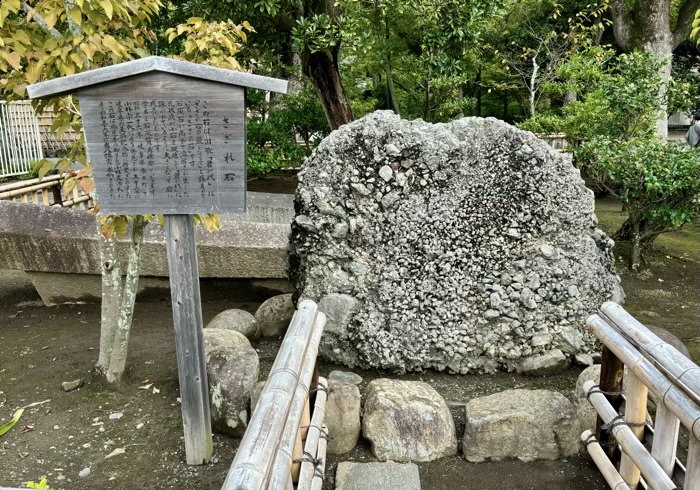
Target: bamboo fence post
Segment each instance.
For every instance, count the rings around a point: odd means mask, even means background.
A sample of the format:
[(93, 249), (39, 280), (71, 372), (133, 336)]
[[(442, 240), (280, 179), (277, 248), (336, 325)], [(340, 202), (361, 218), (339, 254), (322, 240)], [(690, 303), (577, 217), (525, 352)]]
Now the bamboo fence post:
[[(627, 378), (625, 416), (625, 422), (631, 424), (630, 429), (640, 442), (644, 434), (644, 426), (646, 418), (647, 406), (648, 389), (637, 376), (629, 372)], [(627, 483), (631, 490), (635, 490), (639, 482), (640, 474), (640, 470), (624, 452), (621, 456), (620, 469), (620, 474)], [(638, 424), (643, 424), (640, 426), (635, 426)]]
[(630, 366), (630, 371), (641, 379), (644, 384), (653, 392), (661, 404), (666, 406), (680, 419), (681, 423), (693, 433), (695, 437), (700, 438), (700, 406), (662, 373), (617, 331), (597, 315), (593, 315), (587, 319), (587, 326), (599, 340), (608, 346), (626, 365)]
[(281, 435), (281, 440), (271, 469), (267, 489), (274, 490), (283, 486), (286, 478), (292, 469), (294, 456), (293, 452), (297, 439), (302, 412), (309, 395), (309, 387), (315, 366), (320, 341), (326, 321), (326, 315), (319, 311), (313, 326), (313, 331), (306, 350), (302, 367), (299, 373), (299, 380), (295, 391), (287, 420)]
[(587, 451), (593, 460), (609, 486), (613, 490), (630, 490), (629, 486), (624, 481), (590, 430), (586, 430), (581, 435), (581, 440), (585, 445)]
[(601, 308), (602, 312), (611, 320), (615, 327), (625, 335), (642, 353), (653, 360), (662, 371), (667, 373), (672, 380), (676, 380), (679, 387), (688, 393), (696, 402), (700, 404), (700, 367), (698, 366), (672, 346), (662, 340), (620, 306), (612, 302), (606, 302)]
[(49, 200), (49, 196), (47, 190), (48, 189), (42, 189), (41, 194), (42, 192), (42, 197), (43, 205), (48, 207), (49, 206), (50, 206)]
[(264, 486), (278, 446), (283, 429), (287, 420), (292, 399), (296, 388), (298, 376), (303, 362), (303, 356), (312, 333), (314, 321), (317, 314), (317, 305), (311, 301), (304, 301), (299, 306), (292, 319), (257, 405), (223, 485), (223, 490), (261, 490)]
[[(316, 393), (316, 398), (314, 406), (313, 414), (306, 441), (304, 451), (310, 454), (318, 460), (318, 447), (321, 436), (321, 429), (325, 415), (325, 408), (327, 400), (327, 381), (323, 378), (318, 378), (318, 384), (321, 388)], [(297, 490), (310, 490), (316, 467), (313, 462), (305, 461), (301, 466)]]
[[(322, 490), (323, 483), (325, 478), (326, 455), (327, 445), (327, 440), (323, 437), (319, 439), (317, 459), (321, 462), (314, 473), (311, 488), (311, 490)], [(324, 424), (321, 429), (323, 433), (328, 434), (328, 427)]]
[(654, 428), (654, 435), (651, 454), (654, 458), (664, 470), (669, 477), (673, 477), (676, 459), (676, 450), (678, 441), (680, 422), (678, 418), (662, 403), (657, 406)]
[(686, 474), (684, 484), (684, 490), (700, 490), (700, 439), (691, 436), (690, 438), (688, 454), (686, 462)]
[(37, 192), (36, 190), (31, 193), (32, 197), (32, 200), (34, 204), (39, 204), (38, 190)]
[[(651, 456), (643, 445), (627, 425), (623, 422), (618, 425), (614, 425), (611, 429), (611, 431), (622, 448), (624, 454), (630, 457), (632, 461), (640, 470), (645, 479), (654, 490), (674, 490), (676, 486), (664, 471)], [(617, 417), (617, 412), (602, 394), (593, 392), (589, 397), (589, 400), (596, 410), (607, 424)], [(587, 381), (583, 387), (584, 393), (589, 393), (595, 386), (594, 381)]]

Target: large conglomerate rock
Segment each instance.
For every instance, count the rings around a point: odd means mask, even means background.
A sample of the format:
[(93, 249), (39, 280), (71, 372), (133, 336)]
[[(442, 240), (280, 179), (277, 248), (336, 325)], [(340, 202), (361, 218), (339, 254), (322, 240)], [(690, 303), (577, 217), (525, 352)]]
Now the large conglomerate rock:
[(299, 297), (316, 300), (329, 317), (320, 351), (329, 359), (352, 366), (374, 367), (397, 370), (448, 369), (453, 372), (492, 371), (500, 367), (516, 370), (525, 358), (556, 350), (569, 357), (590, 349), (594, 339), (584, 331), (584, 319), (607, 299), (621, 300), (619, 281), (611, 266), (611, 240), (598, 228), (594, 212), (594, 199), (568, 157), (556, 152), (535, 136), (494, 119), (465, 118), (446, 125), (403, 120), (389, 112), (377, 112), (332, 132), (306, 161), (299, 177), (289, 255), (290, 277)]

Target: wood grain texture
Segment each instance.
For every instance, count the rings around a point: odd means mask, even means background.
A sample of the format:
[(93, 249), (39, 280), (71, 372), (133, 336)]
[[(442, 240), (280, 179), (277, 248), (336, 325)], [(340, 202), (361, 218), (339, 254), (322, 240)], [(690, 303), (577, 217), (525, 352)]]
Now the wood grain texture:
[(684, 483), (684, 490), (700, 490), (700, 439), (695, 438), (691, 438), (689, 445), (688, 456), (686, 462), (686, 475)]
[[(601, 391), (609, 393), (622, 393), (623, 384), (624, 364), (603, 344), (601, 359), (601, 371), (599, 383)], [(603, 431), (601, 427), (604, 422), (598, 414), (596, 424), (596, 440), (605, 442), (608, 454), (611, 460), (615, 461), (619, 459), (619, 451), (612, 435), (609, 431)], [(623, 400), (622, 396), (617, 394), (605, 395), (609, 402), (615, 409), (619, 409)]]
[(282, 93), (286, 93), (288, 89), (288, 81), (230, 70), (178, 60), (156, 56), (151, 56), (143, 58), (51, 80), (33, 84), (27, 87), (29, 97), (33, 99), (58, 96), (73, 93), (85, 88), (150, 72), (160, 72), (186, 76), (195, 79), (214, 81), (224, 84), (258, 89)]
[[(629, 371), (627, 378), (627, 384), (625, 387), (626, 398), (625, 411), (625, 421), (632, 424), (645, 423), (647, 410), (647, 404), (648, 390), (638, 377)], [(639, 483), (640, 471), (633, 461), (627, 455), (623, 453), (621, 458), (620, 467), (620, 474), (625, 481), (632, 490), (636, 489)], [(644, 426), (637, 427), (629, 426), (632, 432), (641, 442), (644, 434)]]
[(107, 214), (180, 214), (245, 212), (246, 177), (244, 89), (163, 73), (149, 73), (87, 89), (79, 94), (89, 157), (92, 167), (101, 212)]
[(204, 347), (203, 326), (193, 217), (188, 215), (166, 215), (165, 220), (166, 243), (167, 249), (179, 380), (187, 464), (197, 465), (209, 462), (213, 450), (210, 411)]

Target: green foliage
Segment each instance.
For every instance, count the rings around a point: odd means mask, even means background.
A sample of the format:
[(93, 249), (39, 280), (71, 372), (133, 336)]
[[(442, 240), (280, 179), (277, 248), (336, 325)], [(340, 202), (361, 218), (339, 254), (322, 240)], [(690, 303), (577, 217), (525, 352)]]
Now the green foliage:
[(341, 36), (342, 17), (329, 16), (326, 12), (298, 19), (292, 31), (292, 37), (298, 51), (303, 52), (306, 50), (311, 53), (329, 50), (336, 47), (340, 44)]
[[(329, 126), (322, 108), (311, 87), (307, 85), (298, 94), (289, 94), (269, 104), (257, 99), (255, 95), (249, 95), (256, 110), (248, 121), (247, 132), (247, 168), (250, 175), (261, 176), (278, 169), (298, 167), (322, 138), (329, 134)], [(301, 138), (302, 144), (297, 142), (297, 138)]]
[(243, 71), (239, 61), (235, 58), (243, 48), (243, 44), (247, 41), (246, 31), (255, 32), (252, 26), (246, 21), (241, 24), (236, 24), (229, 20), (225, 22), (205, 22), (201, 17), (190, 17), (187, 22), (166, 30), (165, 34), (171, 44), (182, 36), (184, 40), (181, 47), (182, 54), (178, 57), (192, 62), (211, 65), (232, 70)]
[(598, 137), (581, 145), (577, 152), (578, 165), (591, 172), (604, 187), (621, 201), (630, 214), (630, 219), (646, 222), (646, 236), (642, 236), (642, 240), (662, 232), (676, 229), (700, 217), (700, 151), (673, 142), (665, 143), (653, 137), (640, 139), (622, 140), (609, 137)]
[[(542, 133), (565, 133), (569, 142), (575, 146), (600, 135), (623, 139), (653, 137), (659, 105), (659, 93), (663, 85), (660, 75), (661, 62), (652, 54), (639, 52), (617, 55), (612, 49), (600, 46), (593, 46), (575, 54), (558, 70), (559, 80), (550, 91), (562, 93), (567, 90), (578, 94), (578, 99), (561, 108), (541, 115), (520, 125), (524, 129)], [(671, 104), (671, 110), (675, 110), (677, 105), (682, 103), (688, 92), (686, 84), (671, 83), (666, 94)]]
[(698, 10), (695, 14), (694, 20), (692, 24), (692, 28), (690, 36), (691, 39), (693, 39), (697, 40), (698, 44), (700, 44), (700, 10)]

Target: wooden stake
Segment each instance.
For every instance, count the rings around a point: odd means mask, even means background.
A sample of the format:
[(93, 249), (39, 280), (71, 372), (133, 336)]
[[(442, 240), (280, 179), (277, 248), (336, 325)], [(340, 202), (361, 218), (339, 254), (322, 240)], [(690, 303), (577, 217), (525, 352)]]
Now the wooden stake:
[[(646, 418), (648, 390), (646, 386), (631, 372), (628, 371), (626, 393), (625, 422), (633, 424), (645, 423)], [(640, 470), (624, 452), (621, 457), (620, 474), (631, 490), (636, 490), (640, 477)], [(629, 427), (638, 440), (642, 440), (644, 433), (644, 426), (635, 426), (633, 425)]]
[(669, 477), (672, 477), (675, 469), (676, 453), (679, 431), (680, 421), (664, 404), (657, 405), (654, 429), (654, 436), (651, 454), (664, 470)]
[(700, 490), (700, 439), (691, 436), (686, 464), (686, 474), (684, 484), (684, 490)]
[[(615, 393), (621, 393), (623, 386), (624, 365), (607, 346), (603, 345), (601, 361), (601, 371), (599, 383), (599, 387), (601, 391)], [(614, 442), (614, 438), (609, 431), (603, 431), (601, 428), (604, 422), (598, 414), (596, 424), (596, 440), (605, 442), (608, 446), (608, 456), (612, 461), (616, 461), (620, 457), (617, 453), (617, 446)], [(606, 397), (615, 410), (618, 410), (622, 402), (622, 397), (619, 395), (606, 395)]]
[(198, 465), (208, 463), (213, 451), (209, 400), (204, 350), (203, 327), (194, 224), (192, 215), (165, 215), (165, 227), (175, 336), (186, 454), (187, 464)]

